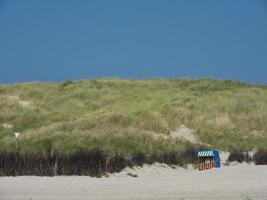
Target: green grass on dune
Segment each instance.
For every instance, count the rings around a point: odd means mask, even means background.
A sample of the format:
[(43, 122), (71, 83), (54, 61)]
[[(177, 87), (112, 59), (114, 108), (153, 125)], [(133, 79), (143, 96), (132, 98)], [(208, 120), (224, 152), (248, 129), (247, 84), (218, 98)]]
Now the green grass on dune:
[(49, 149), (55, 151), (71, 152), (98, 147), (116, 153), (120, 153), (126, 155), (141, 152), (148, 154), (167, 152), (184, 148), (188, 143), (172, 139), (160, 139), (154, 136), (158, 134), (167, 134), (183, 125), (194, 130), (196, 134), (204, 143), (223, 150), (234, 148), (245, 150), (258, 149), (267, 146), (267, 87), (242, 83), (237, 81), (205, 79), (193, 80), (182, 79), (170, 80), (159, 79), (145, 80), (124, 80), (110, 78), (75, 81), (68, 81), (58, 84), (36, 82), (24, 84), (0, 85), (0, 151), (13, 151), (15, 144), (13, 132), (18, 131), (22, 132), (21, 143), (21, 152), (45, 152)]

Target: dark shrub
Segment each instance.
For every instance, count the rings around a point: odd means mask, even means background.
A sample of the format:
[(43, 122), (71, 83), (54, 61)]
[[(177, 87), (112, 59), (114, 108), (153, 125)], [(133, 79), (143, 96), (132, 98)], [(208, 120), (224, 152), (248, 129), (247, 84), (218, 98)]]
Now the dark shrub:
[(157, 162), (158, 162), (158, 155), (154, 154), (152, 155), (150, 155), (146, 157), (146, 163), (151, 164)]
[(199, 149), (191, 145), (189, 145), (182, 153), (182, 157), (179, 159), (182, 160), (187, 164), (192, 163), (197, 163), (198, 161), (197, 152), (198, 154)]
[(183, 151), (164, 152), (164, 153), (147, 156), (143, 153), (138, 153), (129, 158), (126, 158), (121, 155), (108, 156), (107, 152), (101, 150), (95, 149), (67, 154), (48, 151), (44, 154), (39, 154), (35, 153), (29, 154), (20, 154), (16, 160), (16, 153), (0, 152), (0, 176), (32, 175), (41, 176), (70, 175), (78, 175), (95, 176), (99, 177), (108, 172), (112, 173), (120, 171), (127, 166), (139, 165), (140, 166), (145, 163), (149, 163), (151, 164), (155, 162), (165, 163), (171, 165), (182, 165), (197, 162), (197, 149), (191, 146), (189, 146)]
[(106, 162), (107, 157), (105, 153), (100, 150), (92, 150), (86, 151), (77, 152), (73, 154), (59, 154), (57, 153), (45, 155), (39, 154), (20, 154), (16, 163), (16, 155), (13, 153), (0, 153), (0, 176), (28, 175), (44, 176), (63, 175), (80, 175), (99, 176), (105, 172)]
[(230, 152), (230, 154), (228, 158), (228, 161), (231, 162), (236, 161), (240, 163), (244, 162), (248, 162), (252, 161), (252, 159), (250, 155), (249, 156), (248, 152), (244, 152), (236, 150), (232, 150), (232, 152)]
[(181, 166), (187, 164), (195, 163), (198, 161), (197, 156), (198, 149), (197, 148), (190, 145), (185, 150), (181, 151), (164, 152), (164, 153), (156, 155), (152, 155), (147, 158), (147, 162), (149, 163), (160, 162), (158, 163), (163, 163), (171, 165), (179, 165)]
[(65, 87), (74, 83), (73, 81), (67, 80), (65, 81), (61, 83), (60, 83), (59, 87), (61, 88), (65, 88)]
[(119, 172), (120, 171), (128, 165), (128, 161), (121, 155), (116, 155), (112, 157), (110, 157), (107, 161), (106, 166), (106, 170), (111, 173)]
[(131, 160), (134, 166), (135, 165), (142, 166), (143, 164), (147, 162), (147, 161), (146, 157), (144, 153), (138, 153), (134, 155), (133, 156), (131, 159)]
[(164, 153), (159, 155), (157, 159), (158, 162), (167, 164), (172, 165), (180, 164), (179, 163), (179, 152), (167, 152), (169, 153)]
[(80, 175), (98, 176), (104, 172), (105, 171), (106, 157), (105, 153), (100, 150), (94, 149), (95, 150), (87, 151), (82, 151), (75, 153), (71, 155), (59, 155), (57, 159), (58, 171), (58, 175)]
[(261, 149), (259, 150), (254, 154), (253, 159), (256, 165), (267, 165), (267, 149)]
[(15, 167), (16, 166), (15, 164), (15, 160), (16, 154), (14, 153), (9, 153), (3, 152), (2, 154), (1, 152), (0, 159), (0, 176), (14, 176), (15, 174), (15, 169), (16, 171)]

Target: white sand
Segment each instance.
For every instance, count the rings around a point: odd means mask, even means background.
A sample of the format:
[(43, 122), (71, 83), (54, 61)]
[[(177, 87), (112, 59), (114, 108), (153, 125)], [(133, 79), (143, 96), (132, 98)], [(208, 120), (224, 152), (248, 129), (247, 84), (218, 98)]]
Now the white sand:
[(155, 134), (154, 132), (147, 132), (149, 131), (145, 132), (150, 135), (154, 138), (159, 139), (176, 139), (180, 140), (189, 141), (191, 143), (197, 143), (202, 144), (199, 138), (195, 135), (195, 131), (186, 127), (187, 126), (181, 125), (180, 128), (179, 128), (174, 131), (170, 131), (169, 134), (163, 133), (159, 133)]
[[(0, 199), (3, 200), (45, 200), (51, 199), (56, 200), (93, 200), (102, 199), (113, 200), (118, 199), (122, 200), (127, 199), (136, 200), (151, 199), (171, 200), (206, 199), (218, 200), (225, 199), (229, 200), (242, 199), (246, 200), (255, 199), (267, 200), (267, 166), (246, 165), (241, 165), (224, 167), (221, 169), (215, 169), (207, 171), (201, 171), (190, 169), (186, 170), (181, 168), (175, 169), (162, 166), (146, 166), (142, 169), (135, 168), (130, 172), (128, 168), (121, 173), (112, 175), (108, 178), (74, 177), (0, 177)], [(126, 175), (126, 172), (136, 173), (139, 176), (136, 178)]]
[(23, 107), (23, 108), (27, 108), (31, 106), (32, 102), (31, 104), (31, 101), (24, 101), (19, 98), (19, 96), (15, 95), (7, 95), (6, 98), (7, 96), (8, 100), (15, 101), (19, 103), (19, 105)]
[(170, 137), (172, 138), (184, 140), (188, 141), (192, 143), (199, 143), (200, 141), (196, 136), (194, 133), (195, 132), (191, 129), (190, 129), (183, 125), (181, 125), (181, 127), (175, 131), (171, 131), (170, 133)]

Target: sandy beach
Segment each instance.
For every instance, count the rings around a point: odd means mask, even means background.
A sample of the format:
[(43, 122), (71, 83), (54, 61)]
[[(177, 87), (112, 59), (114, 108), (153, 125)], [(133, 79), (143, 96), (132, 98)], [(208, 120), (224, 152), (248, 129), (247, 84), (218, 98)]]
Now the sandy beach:
[[(143, 168), (127, 169), (120, 173), (101, 178), (83, 177), (74, 177), (76, 176), (67, 177), (0, 177), (0, 200), (66, 200), (71, 199), (79, 200), (98, 199), (120, 200), (124, 199), (135, 200), (169, 199), (167, 200), (205, 199), (214, 199), (218, 200), (223, 199), (242, 199), (246, 200), (255, 199), (267, 199), (267, 166), (243, 165), (229, 166), (219, 169), (215, 169), (207, 171), (199, 171), (195, 169), (187, 169), (179, 168), (175, 169), (165, 166), (144, 166)], [(139, 177), (134, 177), (127, 175), (127, 173), (135, 174)]]

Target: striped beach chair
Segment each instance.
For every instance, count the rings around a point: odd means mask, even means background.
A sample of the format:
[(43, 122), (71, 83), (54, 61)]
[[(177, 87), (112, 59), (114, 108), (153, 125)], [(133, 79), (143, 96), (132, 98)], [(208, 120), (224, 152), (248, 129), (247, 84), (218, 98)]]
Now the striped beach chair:
[(214, 168), (219, 168), (220, 166), (220, 161), (219, 154), (218, 150), (203, 150), (198, 152), (199, 164), (199, 170), (206, 170)]

